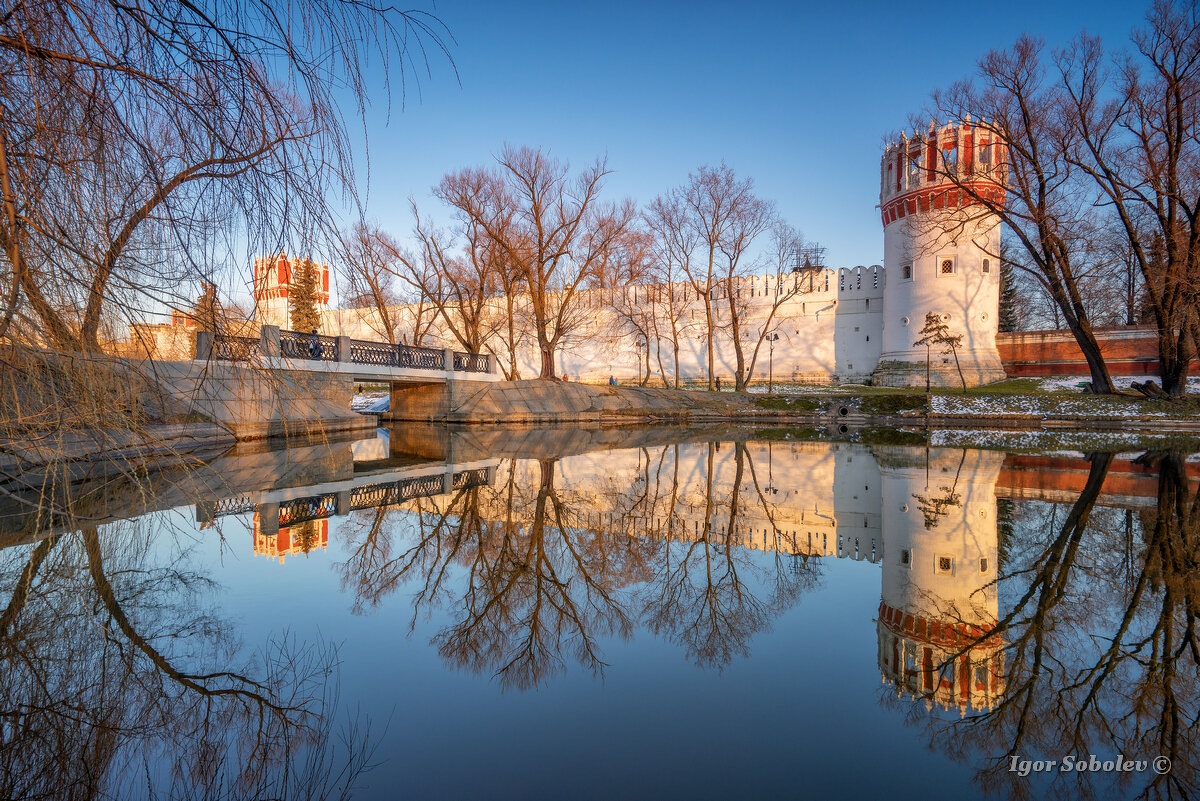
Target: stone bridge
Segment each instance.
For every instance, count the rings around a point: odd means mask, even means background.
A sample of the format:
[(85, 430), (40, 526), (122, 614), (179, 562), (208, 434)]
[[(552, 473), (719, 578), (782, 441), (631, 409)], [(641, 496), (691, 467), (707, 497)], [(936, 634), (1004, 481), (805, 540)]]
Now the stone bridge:
[(503, 380), (492, 355), (280, 330), (277, 326), (263, 325), (257, 338), (199, 331), (196, 338), (196, 359), (190, 363), (158, 363), (164, 384), (174, 396), (188, 401), (197, 413), (231, 428), (239, 439), (373, 427), (375, 419), (349, 410), (355, 381), (388, 385), (391, 392), (391, 416), (440, 420), (461, 397), (473, 395), (486, 385)]

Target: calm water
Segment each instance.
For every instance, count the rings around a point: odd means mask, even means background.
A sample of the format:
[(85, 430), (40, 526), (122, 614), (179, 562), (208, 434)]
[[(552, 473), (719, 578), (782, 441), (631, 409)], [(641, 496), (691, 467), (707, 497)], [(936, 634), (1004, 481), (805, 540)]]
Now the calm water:
[[(845, 442), (757, 441), (747, 432), (670, 429), (642, 431), (404, 429), (367, 440), (217, 455), (206, 466), (139, 477), (93, 477), (58, 493), (59, 513), (43, 512), (11, 483), (0, 509), (0, 765), (2, 797), (201, 798), (889, 798), (1188, 797), (1196, 793), (1197, 613), (1200, 609), (1200, 466), (1181, 453), (1040, 455), (940, 448), (868, 447)], [(1060, 771), (1062, 759), (1092, 756), (1134, 761), (1126, 772)], [(1053, 771), (1020, 776), (1022, 760), (1059, 760)], [(1173, 762), (1161, 776), (1149, 762), (1159, 755)]]

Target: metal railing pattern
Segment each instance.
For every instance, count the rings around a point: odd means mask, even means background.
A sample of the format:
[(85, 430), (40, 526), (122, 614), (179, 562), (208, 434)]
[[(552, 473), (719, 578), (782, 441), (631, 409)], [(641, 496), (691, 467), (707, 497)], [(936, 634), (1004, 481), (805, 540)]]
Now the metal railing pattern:
[(220, 334), (214, 334), (212, 342), (213, 349), (212, 358), (230, 361), (250, 361), (252, 357), (260, 352), (261, 341), (257, 338), (236, 336)]
[(485, 354), (479, 354), (463, 352), (455, 352), (453, 369), (456, 371), (488, 373), (489, 369), (489, 357)]
[(351, 340), (350, 359), (352, 363), (421, 369), (445, 370), (444, 351), (417, 346), (358, 340)]
[[(349, 339), (349, 354), (339, 353), (339, 337), (283, 330), (279, 332), (279, 355), (292, 359), (348, 363), (400, 368), (479, 373), (489, 373), (490, 359), (488, 355), (453, 351), (452, 364), (447, 364), (447, 350), (375, 341)], [(253, 356), (264, 353), (260, 338), (238, 337), (221, 334), (212, 334), (212, 358), (231, 361), (249, 361)]]
[[(394, 505), (418, 498), (445, 494), (444, 474), (437, 473), (386, 482), (364, 485), (350, 490), (349, 511)], [(338, 492), (329, 492), (279, 502), (278, 521), (280, 528), (335, 516), (338, 512)], [(205, 503), (211, 518), (253, 511), (259, 507), (245, 496)], [(451, 482), (452, 489), (457, 490), (488, 485), (489, 468), (483, 467), (454, 473)]]
[(337, 338), (324, 335), (280, 330), (280, 349), (283, 356), (291, 358), (326, 361), (338, 361), (337, 344)]

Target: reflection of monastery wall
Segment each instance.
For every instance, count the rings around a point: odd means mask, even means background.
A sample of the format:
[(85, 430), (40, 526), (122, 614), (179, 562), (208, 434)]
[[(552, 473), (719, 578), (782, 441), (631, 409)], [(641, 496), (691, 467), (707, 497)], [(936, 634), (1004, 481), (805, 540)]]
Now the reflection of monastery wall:
[[(678, 541), (707, 542), (782, 553), (868, 560), (882, 565), (882, 595), (877, 623), (881, 675), (897, 690), (946, 708), (990, 708), (1003, 691), (1003, 650), (999, 638), (966, 647), (993, 625), (998, 618), (996, 486), (1005, 455), (989, 451), (886, 449), (876, 458), (860, 447), (818, 442), (780, 444), (751, 442), (744, 445), (707, 443), (589, 453), (562, 459), (555, 466), (555, 491), (577, 527)], [(517, 520), (526, 523), (541, 475), (540, 462), (517, 461), (516, 485), (526, 498), (514, 508)], [(506, 492), (484, 494), (484, 516), (503, 520), (507, 509), (486, 507), (506, 502)]]
[[(580, 526), (624, 530), (677, 540), (695, 540), (706, 528), (717, 541), (751, 549), (796, 554), (847, 557), (876, 561), (882, 557), (878, 496), (881, 479), (873, 458), (859, 449), (818, 442), (780, 444), (753, 442), (745, 444), (736, 514), (730, 514), (739, 457), (734, 443), (723, 443), (718, 450), (708, 444), (690, 444), (664, 450), (649, 450), (653, 465), (647, 478), (645, 456), (637, 450), (592, 453), (564, 459), (559, 463), (558, 491), (570, 493), (572, 507), (580, 510)], [(711, 454), (713, 467), (710, 493), (707, 464)], [(672, 531), (665, 530), (672, 514), (678, 520)], [(637, 504), (645, 487), (647, 502)], [(678, 495), (671, 491), (678, 480)], [(620, 508), (610, 506), (615, 497)]]

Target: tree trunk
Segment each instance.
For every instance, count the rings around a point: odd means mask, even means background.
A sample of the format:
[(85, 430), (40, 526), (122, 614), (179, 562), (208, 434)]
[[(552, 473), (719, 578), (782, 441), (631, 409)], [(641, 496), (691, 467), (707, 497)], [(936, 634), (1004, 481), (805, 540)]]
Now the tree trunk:
[(1164, 394), (1175, 399), (1186, 395), (1188, 374), (1190, 363), (1190, 356), (1187, 351), (1187, 335), (1181, 330), (1178, 334), (1166, 327), (1161, 327), (1158, 332), (1159, 364)]
[(545, 379), (553, 379), (557, 377), (555, 370), (553, 358), (553, 348), (545, 344), (540, 344), (541, 366), (540, 378)]

